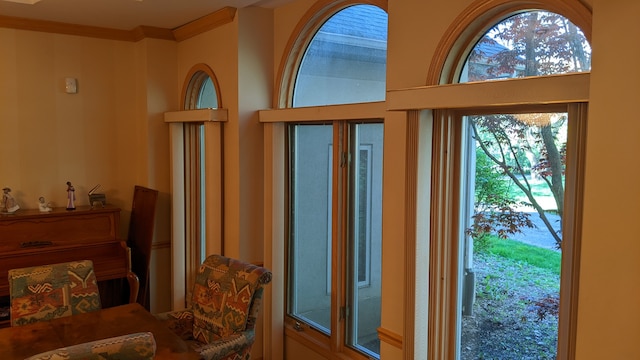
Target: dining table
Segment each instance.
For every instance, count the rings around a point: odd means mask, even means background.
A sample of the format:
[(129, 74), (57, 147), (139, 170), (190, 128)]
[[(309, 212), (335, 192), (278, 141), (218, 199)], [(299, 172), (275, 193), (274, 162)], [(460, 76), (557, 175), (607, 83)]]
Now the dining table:
[(142, 306), (137, 303), (132, 303), (108, 308), (96, 311), (44, 321), (22, 326), (9, 327), (0, 329), (0, 358), (4, 360), (23, 359), (27, 357), (63, 347), (123, 335), (140, 332), (151, 332), (154, 336), (157, 348), (155, 359), (159, 360), (170, 359), (201, 359), (200, 355)]

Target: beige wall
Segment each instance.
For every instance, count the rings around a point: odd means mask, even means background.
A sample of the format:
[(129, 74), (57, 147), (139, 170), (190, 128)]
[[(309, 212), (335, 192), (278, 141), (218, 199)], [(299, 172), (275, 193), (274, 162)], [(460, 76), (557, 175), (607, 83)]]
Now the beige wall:
[[(169, 127), (164, 121), (164, 112), (177, 108), (177, 95), (180, 89), (176, 80), (177, 57), (176, 52), (176, 44), (171, 41), (146, 39), (136, 43), (137, 82), (136, 91), (140, 100), (137, 105), (136, 128), (134, 142), (140, 145), (136, 161), (138, 167), (133, 169), (136, 175), (135, 184), (141, 184), (159, 191), (150, 271), (151, 310), (157, 312), (170, 310), (171, 306), (171, 284), (165, 280), (171, 278), (170, 258), (171, 230), (171, 198), (169, 170)], [(128, 222), (131, 206), (127, 205), (123, 210), (123, 219)], [(131, 152), (122, 147), (122, 159), (132, 156)], [(126, 189), (132, 186), (122, 183), (121, 188)], [(131, 203), (132, 197), (127, 203)]]
[(636, 19), (640, 14), (640, 3), (633, 1), (617, 1), (595, 0), (593, 4), (593, 60), (590, 93), (590, 106), (587, 145), (584, 216), (580, 281), (580, 292), (577, 347), (577, 359), (629, 359), (640, 358), (638, 339), (640, 335), (640, 313), (637, 308), (640, 297), (640, 238), (635, 226), (640, 216), (640, 189), (638, 182), (640, 171), (638, 156), (640, 152), (640, 123), (636, 118), (638, 100), (640, 96), (640, 69), (638, 65), (640, 50), (637, 46), (629, 46), (628, 40), (637, 38), (640, 34)]
[[(175, 43), (166, 41), (146, 40), (136, 43), (1, 28), (0, 33), (0, 125), (3, 140), (0, 144), (0, 157), (5, 169), (0, 174), (0, 184), (9, 187), (22, 208), (37, 208), (37, 198), (42, 195), (56, 206), (66, 206), (66, 181), (71, 181), (76, 189), (76, 206), (88, 204), (87, 191), (98, 183), (106, 194), (108, 203), (122, 208), (120, 236), (126, 239), (134, 185), (138, 184), (158, 189), (160, 193), (157, 213), (158, 223), (152, 266), (162, 274), (156, 262), (167, 262), (169, 238), (167, 229), (169, 209), (168, 194), (168, 131), (161, 114), (170, 107), (177, 91), (175, 76)], [(168, 287), (154, 281), (152, 285), (152, 308), (168, 310)], [(78, 93), (70, 94), (64, 93), (64, 80), (68, 76), (78, 80)]]
[[(77, 205), (88, 204), (87, 191), (100, 182), (110, 203), (122, 206), (131, 195), (119, 186), (122, 182), (134, 183), (136, 165), (131, 157), (130, 146), (122, 146), (127, 142), (136, 139), (135, 119), (137, 115), (138, 98), (135, 62), (135, 44), (122, 42), (8, 29), (0, 29), (2, 49), (0, 57), (1, 76), (0, 119), (4, 141), (0, 142), (0, 154), (4, 169), (0, 181), (13, 189), (12, 193), (23, 208), (36, 208), (37, 198), (42, 195), (57, 206), (66, 206), (66, 181), (71, 181), (76, 189)], [(63, 84), (65, 76), (78, 78), (78, 94), (65, 94)], [(139, 165), (147, 167), (146, 160)]]
[(246, 260), (264, 262), (263, 235), (263, 163), (263, 131), (258, 119), (258, 110), (269, 108), (271, 104), (273, 84), (271, 72), (273, 68), (273, 12), (268, 9), (251, 7), (239, 10), (239, 32), (238, 55), (239, 70), (238, 79), (238, 91), (239, 103), (238, 114), (240, 119), (237, 138), (231, 141), (237, 141), (240, 147), (239, 176), (238, 180), (241, 188), (239, 201), (240, 207), (240, 243), (238, 247), (230, 249), (229, 253)]

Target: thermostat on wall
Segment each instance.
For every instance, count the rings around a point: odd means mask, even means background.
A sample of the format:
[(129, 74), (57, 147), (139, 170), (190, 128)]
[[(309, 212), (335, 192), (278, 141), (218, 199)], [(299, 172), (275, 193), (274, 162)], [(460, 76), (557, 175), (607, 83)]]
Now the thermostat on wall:
[(65, 89), (66, 93), (73, 94), (77, 93), (77, 79), (75, 78), (67, 77), (69, 78), (65, 78)]

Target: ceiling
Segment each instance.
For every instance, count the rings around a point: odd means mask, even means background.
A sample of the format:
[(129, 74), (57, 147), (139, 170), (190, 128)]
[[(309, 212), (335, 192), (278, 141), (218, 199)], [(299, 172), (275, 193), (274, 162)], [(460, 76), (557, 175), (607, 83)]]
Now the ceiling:
[[(139, 26), (149, 26), (169, 29), (173, 29), (228, 6), (238, 8), (253, 6), (272, 8), (291, 1), (292, 0), (40, 0), (0, 0), (0, 16), (6, 16), (38, 20), (42, 20), (123, 30), (131, 30)], [(34, 1), (38, 1), (34, 4), (27, 4)]]

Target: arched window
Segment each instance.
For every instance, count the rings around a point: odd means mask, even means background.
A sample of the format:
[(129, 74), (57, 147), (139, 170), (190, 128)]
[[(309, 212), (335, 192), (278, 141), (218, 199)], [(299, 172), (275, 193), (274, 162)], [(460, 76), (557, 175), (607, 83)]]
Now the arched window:
[[(334, 358), (339, 353), (352, 357), (379, 358), (380, 344), (377, 332), (381, 317), (381, 247), (383, 128), (386, 68), (387, 14), (383, 8), (373, 3), (350, 3), (320, 0), (317, 5), (300, 24), (301, 33), (295, 35), (283, 73), (280, 103), (288, 109), (261, 112), (261, 120), (268, 122), (285, 122), (287, 145), (286, 166), (288, 178), (286, 242), (282, 249), (288, 256), (286, 263), (286, 314), (288, 335), (305, 338), (318, 352)], [(313, 115), (307, 115), (310, 107)]]
[(367, 102), (385, 100), (386, 80), (387, 13), (380, 8), (372, 5), (352, 5), (334, 14), (316, 32), (305, 52), (296, 75), (293, 96), (293, 106), (298, 107)]
[(197, 269), (208, 253), (222, 253), (222, 181), (221, 177), (222, 155), (222, 121), (226, 121), (226, 111), (219, 108), (221, 102), (216, 79), (211, 69), (202, 63), (192, 68), (187, 76), (183, 91), (183, 110), (164, 114), (166, 121), (171, 123), (172, 152), (173, 240), (172, 262), (174, 266), (174, 275), (173, 300), (174, 306), (183, 307), (191, 297), (187, 294), (193, 287)]
[(590, 71), (591, 65), (591, 48), (583, 32), (567, 18), (556, 13), (545, 11), (528, 11), (510, 16), (494, 26), (481, 36), (469, 53), (463, 66), (459, 81), (466, 82), (537, 76), (551, 75)]
[[(568, 352), (572, 309), (577, 283), (573, 281), (576, 272), (577, 254), (567, 249), (575, 249), (577, 239), (572, 232), (579, 210), (579, 195), (574, 188), (567, 189), (565, 184), (580, 181), (576, 163), (582, 154), (575, 144), (586, 121), (586, 104), (563, 103), (561, 99), (546, 105), (524, 99), (523, 103), (498, 106), (489, 104), (460, 109), (436, 112), (436, 119), (449, 119), (459, 129), (460, 145), (456, 165), (462, 175), (459, 183), (450, 185), (459, 187), (458, 204), (451, 204), (459, 215), (457, 242), (451, 253), (456, 269), (451, 278), (457, 280), (456, 291), (448, 293), (454, 301), (455, 326), (450, 335), (456, 345), (451, 351), (457, 359), (498, 358), (553, 358)], [(589, 71), (591, 49), (582, 31), (564, 16), (548, 11), (527, 10), (504, 17), (478, 36), (472, 47), (456, 57), (464, 60), (453, 67), (460, 83), (540, 77)], [(548, 89), (542, 77), (536, 85), (542, 93)], [(506, 83), (497, 83), (493, 91), (498, 91)]]
[(211, 75), (206, 70), (198, 69), (193, 72), (193, 73), (187, 86), (185, 97), (185, 109), (214, 109), (218, 108), (218, 102), (219, 104), (218, 96), (217, 85)]

